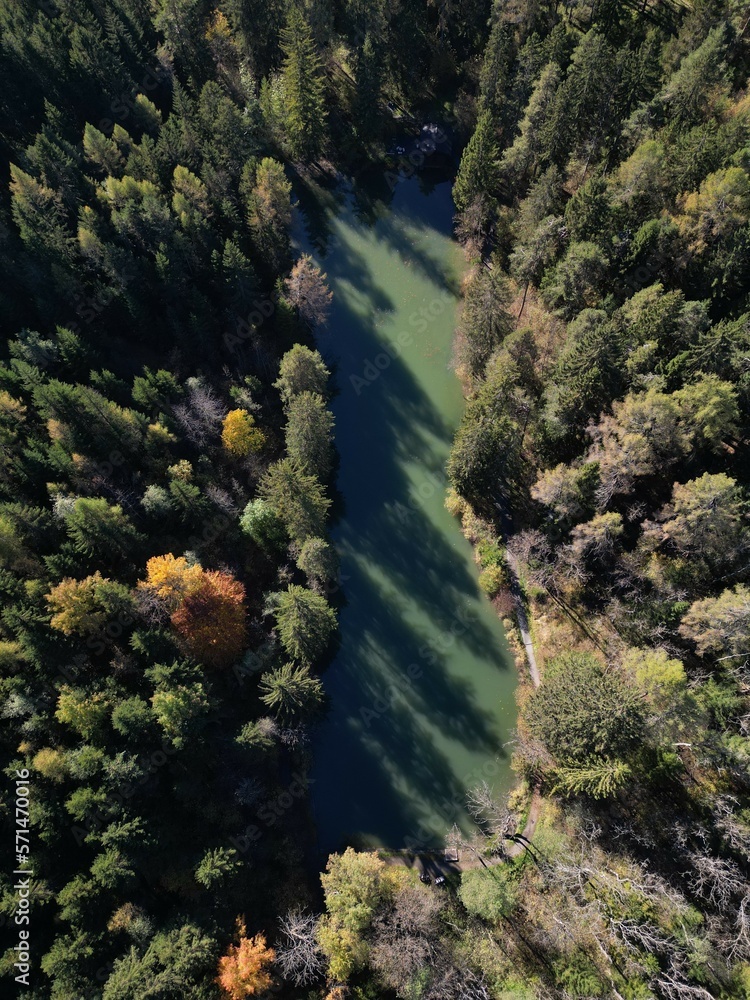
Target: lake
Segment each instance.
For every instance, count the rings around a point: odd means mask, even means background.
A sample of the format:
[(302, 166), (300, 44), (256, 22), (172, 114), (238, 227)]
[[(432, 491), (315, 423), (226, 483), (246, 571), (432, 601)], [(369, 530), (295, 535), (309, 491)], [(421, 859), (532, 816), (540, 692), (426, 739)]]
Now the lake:
[(502, 795), (513, 784), (508, 743), (516, 720), (515, 690), (517, 675), (500, 620), (477, 584), (478, 569), (458, 523), (445, 509), (445, 465), (464, 401), (450, 361), (460, 282), (466, 267), (461, 250), (451, 238), (453, 208), (449, 178), (438, 182), (374, 172), (365, 179), (343, 182), (334, 190), (307, 189), (295, 211), (296, 248), (311, 253), (326, 272), (335, 297), (329, 325), (318, 334), (318, 346), (334, 375), (337, 392), (332, 402), (340, 467), (336, 485), (343, 501), (333, 536), (341, 561), (340, 649), (323, 677), (329, 701), (328, 714), (315, 735), (312, 796), (319, 849), (323, 855), (348, 845), (396, 849), (440, 846), (451, 824), (471, 825), (464, 807), (467, 789), (485, 779)]

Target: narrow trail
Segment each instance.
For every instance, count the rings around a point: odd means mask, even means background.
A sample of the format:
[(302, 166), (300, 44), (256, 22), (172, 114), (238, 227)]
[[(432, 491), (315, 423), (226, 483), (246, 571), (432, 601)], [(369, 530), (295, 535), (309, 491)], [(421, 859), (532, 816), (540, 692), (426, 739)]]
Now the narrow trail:
[[(514, 600), (518, 625), (525, 651), (529, 674), (534, 688), (538, 688), (541, 683), (541, 679), (530, 632), (528, 626), (528, 619), (519, 577), (517, 559), (506, 547), (506, 559), (511, 575), (510, 587)], [(510, 857), (517, 857), (525, 848), (525, 844), (532, 840), (541, 811), (542, 805), (542, 800), (539, 788), (535, 787), (533, 791), (527, 820), (519, 840), (515, 841), (508, 852)]]
[(506, 560), (511, 572), (511, 578), (510, 589), (514, 599), (517, 620), (526, 655), (531, 680), (535, 688), (539, 687), (541, 680), (527, 618), (522, 591), (520, 584), (516, 557), (506, 549)]

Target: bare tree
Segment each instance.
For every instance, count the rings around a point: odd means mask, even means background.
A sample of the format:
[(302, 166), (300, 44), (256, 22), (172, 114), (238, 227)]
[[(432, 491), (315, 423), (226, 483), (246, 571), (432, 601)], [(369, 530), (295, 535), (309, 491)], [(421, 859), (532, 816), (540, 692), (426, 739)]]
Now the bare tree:
[(703, 987), (694, 985), (688, 982), (678, 959), (673, 958), (667, 970), (659, 974), (652, 979), (651, 983), (666, 1000), (714, 1000), (713, 995)]
[(517, 820), (515, 815), (508, 809), (507, 804), (498, 802), (494, 797), (488, 782), (484, 781), (472, 788), (467, 795), (467, 807), (470, 814), (485, 834), (494, 840), (493, 848), (496, 853), (505, 854), (504, 841), (513, 838), (517, 831)]
[(137, 587), (134, 593), (138, 614), (149, 624), (155, 626), (163, 626), (168, 622), (170, 614), (168, 602), (155, 591), (149, 587)]
[(690, 859), (693, 869), (688, 878), (688, 883), (694, 892), (720, 911), (725, 911), (735, 897), (748, 890), (748, 885), (739, 868), (734, 862), (695, 851), (690, 854)]
[(408, 885), (398, 890), (393, 906), (380, 913), (373, 922), (373, 937), (370, 962), (386, 985), (401, 995), (405, 995), (417, 974), (427, 966), (432, 966), (439, 951), (438, 916), (444, 905), (444, 898), (420, 885)]
[(318, 919), (315, 915), (296, 908), (282, 918), (280, 923), (282, 942), (276, 949), (276, 961), (280, 968), (284, 978), (293, 982), (298, 986), (308, 985), (318, 979), (325, 970), (325, 961), (317, 943), (317, 931)]
[(206, 486), (205, 491), (208, 497), (221, 512), (230, 516), (236, 514), (237, 510), (237, 504), (227, 490), (215, 484), (211, 483)]
[(747, 960), (750, 956), (750, 891), (743, 896), (737, 909), (737, 913), (734, 924), (734, 937), (729, 952), (730, 958), (740, 958)]
[(715, 823), (732, 849), (737, 851), (750, 861), (750, 827), (737, 818), (736, 813), (739, 809), (739, 801), (732, 796), (726, 795), (717, 799), (714, 804), (713, 811)]
[(290, 274), (284, 283), (287, 296), (292, 305), (297, 308), (300, 318), (310, 326), (322, 325), (327, 320), (333, 295), (326, 282), (327, 276), (314, 263), (310, 255), (303, 255), (294, 265)]
[(227, 411), (223, 403), (217, 398), (210, 387), (203, 385), (199, 379), (193, 378), (187, 382), (188, 395), (186, 403), (174, 407), (173, 412), (175, 419), (189, 440), (198, 446), (202, 446), (213, 436), (217, 435)]
[(672, 942), (654, 925), (648, 922), (640, 921), (630, 918), (611, 918), (609, 923), (612, 930), (624, 945), (626, 949), (645, 951), (649, 954), (670, 954), (673, 949)]
[(426, 1000), (492, 1000), (492, 994), (483, 978), (467, 968), (459, 969), (451, 966), (447, 966), (428, 988), (424, 995)]

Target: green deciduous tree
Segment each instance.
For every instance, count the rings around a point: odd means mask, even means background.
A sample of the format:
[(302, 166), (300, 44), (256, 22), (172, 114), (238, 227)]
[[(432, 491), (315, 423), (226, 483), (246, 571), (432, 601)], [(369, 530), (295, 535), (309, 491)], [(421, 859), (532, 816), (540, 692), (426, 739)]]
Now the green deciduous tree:
[(462, 872), (459, 897), (465, 908), (472, 914), (490, 923), (495, 923), (511, 914), (516, 904), (518, 896), (517, 884), (511, 878), (503, 866), (496, 865), (491, 868), (480, 868)]
[(80, 689), (74, 689), (65, 685), (60, 691), (58, 698), (55, 716), (60, 722), (68, 726), (78, 733), (85, 739), (91, 739), (99, 734), (109, 714), (109, 701), (103, 692), (94, 692), (90, 695)]
[(369, 948), (363, 935), (370, 925), (378, 906), (388, 894), (388, 886), (384, 879), (385, 863), (374, 853), (357, 853), (350, 847), (343, 854), (329, 856), (325, 874), (321, 875), (327, 913), (321, 919), (318, 931), (318, 939), (321, 949), (328, 959), (331, 977), (341, 980), (346, 979), (366, 962)]
[(636, 684), (644, 693), (650, 703), (656, 711), (664, 711), (674, 706), (682, 697), (687, 689), (687, 676), (681, 660), (670, 657), (664, 649), (637, 648), (628, 650), (623, 659), (623, 669), (634, 677)]
[(177, 748), (183, 746), (192, 722), (208, 710), (209, 702), (202, 683), (196, 682), (189, 685), (176, 685), (168, 689), (156, 691), (151, 698), (154, 716), (166, 735)]
[(243, 532), (249, 537), (262, 549), (268, 552), (278, 551), (285, 544), (287, 537), (284, 525), (268, 501), (258, 498), (247, 504), (240, 519), (240, 525)]

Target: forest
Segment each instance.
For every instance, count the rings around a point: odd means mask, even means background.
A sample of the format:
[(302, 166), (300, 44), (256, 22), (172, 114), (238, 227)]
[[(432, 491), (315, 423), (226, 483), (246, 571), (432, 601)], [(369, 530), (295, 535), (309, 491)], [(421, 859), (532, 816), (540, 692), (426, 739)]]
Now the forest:
[[(211, 1000), (280, 996), (296, 1000), (587, 1000), (750, 1000), (750, 463), (750, 44), (750, 6), (739, 0), (565, 0), (393, 0), (0, 0), (0, 325), (0, 665), (2, 994), (38, 1000)], [(453, 360), (467, 400), (448, 466), (447, 506), (475, 547), (478, 576), (519, 651), (519, 719), (511, 750), (519, 783), (506, 801), (479, 785), (468, 796), (476, 832), (445, 831), (473, 862), (438, 891), (382, 854), (345, 849), (316, 871), (308, 790), (315, 724), (326, 710), (325, 669), (335, 649), (341, 583), (334, 544), (336, 460), (331, 374), (315, 344), (332, 302), (327, 275), (291, 242), (293, 205), (311, 179), (393, 162), (394, 110), (442, 122), (456, 143), (455, 232), (468, 260)], [(528, 622), (541, 676), (528, 674), (518, 622)]]

